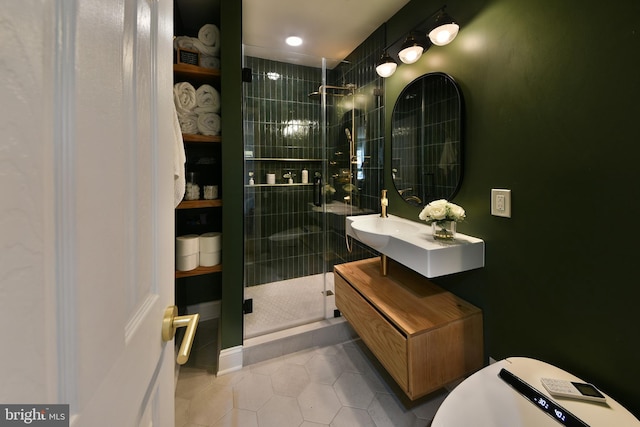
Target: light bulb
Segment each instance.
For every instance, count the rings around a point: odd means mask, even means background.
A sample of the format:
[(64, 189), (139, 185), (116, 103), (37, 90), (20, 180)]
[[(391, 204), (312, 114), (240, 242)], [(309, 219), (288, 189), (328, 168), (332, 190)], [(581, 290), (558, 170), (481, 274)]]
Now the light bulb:
[(395, 71), (397, 67), (397, 63), (390, 57), (386, 51), (385, 51), (378, 62), (376, 67), (376, 71), (378, 75), (384, 78), (391, 76)]
[(429, 34), (429, 37), (432, 43), (439, 46), (443, 46), (448, 44), (455, 39), (458, 33), (459, 29), (459, 25), (455, 23), (448, 23), (450, 24), (445, 24), (433, 29)]
[(291, 46), (298, 46), (302, 45), (303, 41), (302, 38), (295, 36), (291, 36), (286, 39), (286, 43)]
[(384, 78), (386, 78), (392, 75), (395, 71), (397, 67), (397, 63), (391, 62), (387, 63), (381, 64), (376, 67), (376, 71), (378, 75)]
[(408, 64), (412, 64), (418, 61), (422, 55), (424, 49), (418, 45), (408, 47), (402, 50), (398, 53), (399, 58), (403, 63)]

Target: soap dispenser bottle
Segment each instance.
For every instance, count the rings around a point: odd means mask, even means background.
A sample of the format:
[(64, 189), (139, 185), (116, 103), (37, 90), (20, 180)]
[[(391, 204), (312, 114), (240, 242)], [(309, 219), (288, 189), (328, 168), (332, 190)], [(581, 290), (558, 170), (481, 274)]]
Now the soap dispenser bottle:
[(254, 185), (255, 183), (253, 176), (254, 174), (253, 172), (249, 172), (249, 185)]

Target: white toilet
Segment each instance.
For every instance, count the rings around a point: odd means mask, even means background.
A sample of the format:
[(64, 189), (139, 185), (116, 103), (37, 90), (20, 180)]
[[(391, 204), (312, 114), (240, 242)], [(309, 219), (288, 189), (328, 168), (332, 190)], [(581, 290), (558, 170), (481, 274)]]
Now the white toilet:
[[(541, 378), (552, 378), (580, 382), (584, 381), (559, 368), (538, 360), (520, 357), (511, 357), (490, 365), (472, 375), (457, 386), (441, 404), (430, 427), (557, 427), (561, 425), (584, 427), (640, 427), (640, 421), (616, 401), (605, 394), (606, 404), (566, 398), (551, 397), (540, 381)], [(505, 369), (524, 382), (524, 385), (516, 381), (516, 386), (525, 391), (523, 395), (499, 376), (501, 369)]]

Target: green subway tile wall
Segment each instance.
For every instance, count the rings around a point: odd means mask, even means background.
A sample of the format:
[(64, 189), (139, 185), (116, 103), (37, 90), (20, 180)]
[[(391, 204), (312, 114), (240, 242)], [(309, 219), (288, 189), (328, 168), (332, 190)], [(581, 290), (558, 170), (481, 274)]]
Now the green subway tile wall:
[[(325, 192), (321, 203), (344, 203), (344, 196), (350, 196), (359, 212), (377, 210), (382, 181), (384, 125), (384, 109), (381, 95), (383, 83), (372, 66), (375, 56), (384, 43), (383, 31), (379, 31), (345, 61), (327, 74), (326, 85), (345, 88), (328, 90), (326, 117), (326, 145), (323, 151), (323, 127), (322, 104), (319, 96), (308, 96), (323, 84), (322, 69), (249, 57), (245, 58), (245, 67), (251, 69), (252, 81), (244, 86), (244, 105), (245, 263), (244, 284), (250, 286), (330, 271), (334, 264), (373, 255), (371, 251), (354, 242), (354, 252), (347, 252), (344, 234), (344, 215), (322, 215), (322, 209), (314, 206), (316, 190), (313, 183), (316, 173), (322, 175)], [(358, 167), (350, 169), (356, 180), (350, 180), (349, 147), (345, 127), (354, 133), (359, 156)], [(308, 183), (301, 183), (302, 169), (308, 171)], [(267, 174), (275, 174), (275, 184), (267, 184)], [(287, 174), (293, 174), (293, 184), (288, 184)], [(249, 186), (250, 172), (255, 183)]]

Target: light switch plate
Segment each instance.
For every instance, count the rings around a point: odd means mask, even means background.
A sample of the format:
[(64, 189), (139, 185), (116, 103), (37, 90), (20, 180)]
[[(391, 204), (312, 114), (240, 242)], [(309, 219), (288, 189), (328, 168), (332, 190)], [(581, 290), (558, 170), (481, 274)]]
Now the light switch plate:
[(505, 189), (491, 189), (491, 215), (510, 218), (511, 216), (511, 190)]

